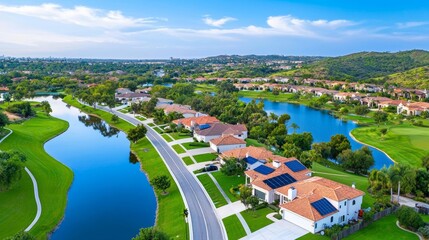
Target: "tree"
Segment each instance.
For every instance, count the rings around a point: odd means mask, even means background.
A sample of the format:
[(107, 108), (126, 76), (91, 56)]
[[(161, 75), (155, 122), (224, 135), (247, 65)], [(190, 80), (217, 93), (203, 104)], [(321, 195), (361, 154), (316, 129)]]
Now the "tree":
[(387, 133), (388, 129), (386, 128), (382, 128), (381, 130), (380, 128), (380, 132), (382, 139)]
[(115, 114), (111, 116), (111, 121), (114, 123), (118, 123), (119, 121), (119, 117)]
[(322, 157), (326, 159), (330, 157), (331, 155), (331, 147), (329, 143), (330, 142), (321, 142), (319, 143), (315, 143), (312, 145), (312, 149), (317, 153), (321, 155)]
[(290, 115), (286, 114), (281, 114), (278, 119), (278, 123), (279, 125), (282, 124), (287, 124), (287, 123), (290, 119), (291, 118)]
[(353, 152), (352, 150), (348, 149), (345, 150), (340, 153), (337, 158), (338, 162), (342, 165), (344, 169), (352, 170), (354, 173), (359, 174), (366, 174), (369, 168), (374, 165), (374, 160), (371, 152), (368, 147), (365, 146), (360, 149)]
[(310, 150), (302, 152), (299, 158), (302, 164), (304, 164), (307, 168), (311, 168), (313, 162), (316, 162), (323, 158), (322, 157), (321, 154), (317, 152), (314, 150)]
[(0, 152), (0, 192), (6, 190), (10, 189), (10, 187), (22, 177), (22, 172), (24, 168), (24, 163), (26, 160), (26, 156), (16, 151), (8, 151), (6, 152)]
[(248, 206), (250, 206), (253, 211), (255, 211), (257, 206), (259, 205), (259, 199), (255, 196), (251, 196), (246, 199), (246, 204), (247, 202)]
[(7, 115), (2, 112), (0, 112), (0, 129), (1, 129), (6, 126), (9, 122), (9, 120), (7, 116)]
[(428, 170), (429, 172), (429, 155), (426, 155), (426, 156), (422, 158), (422, 166)]
[(242, 184), (239, 189), (240, 193), (240, 201), (245, 205), (247, 205), (247, 201), (248, 197), (250, 197), (252, 194), (252, 190), (251, 188), (246, 186), (247, 185)]
[(296, 133), (289, 135), (288, 134), (285, 138), (285, 142), (288, 143), (293, 144), (301, 149), (301, 151), (306, 151), (311, 149), (311, 147), (313, 140), (312, 134), (308, 132), (305, 132), (301, 134), (296, 134)]
[(334, 159), (337, 159), (337, 156), (343, 151), (349, 149), (351, 149), (351, 145), (349, 141), (345, 136), (341, 134), (338, 134), (331, 137), (331, 142), (330, 140), (329, 144), (331, 148), (331, 155), (330, 157)]
[(301, 155), (302, 151), (299, 147), (292, 143), (285, 143), (282, 148), (284, 149), (283, 155), (286, 157), (299, 157)]
[(293, 133), (295, 133), (298, 128), (299, 130), (299, 126), (295, 123), (293, 123), (289, 126), (293, 129)]
[(167, 194), (166, 190), (171, 186), (171, 181), (168, 176), (164, 175), (160, 175), (162, 176), (158, 176), (152, 179), (150, 182), (154, 187), (155, 189), (160, 190), (164, 193), (162, 194)]
[(26, 232), (23, 231), (18, 233), (13, 236), (3, 239), (5, 240), (35, 240), (36, 238), (31, 235), (27, 232)]
[(147, 130), (144, 126), (139, 124), (134, 128), (129, 130), (127, 136), (128, 139), (134, 143), (135, 143), (139, 140), (145, 137)]
[(246, 163), (243, 162), (245, 161), (238, 161), (238, 159), (233, 158), (229, 159), (225, 159), (224, 162), (225, 162), (221, 167), (221, 172), (228, 176), (239, 175), (243, 174), (244, 169), (245, 171)]
[(49, 116), (49, 115), (52, 111), (51, 107), (48, 101), (42, 101), (41, 103), (41, 107), (43, 111), (44, 111), (47, 116)]
[(356, 114), (359, 115), (367, 115), (365, 114), (369, 113), (369, 108), (365, 105), (359, 105), (361, 106), (356, 106), (354, 109)]
[(388, 118), (388, 114), (382, 111), (378, 111), (374, 113), (374, 119), (378, 126), (379, 126), (380, 123), (385, 122), (386, 122)]
[(133, 240), (170, 240), (170, 237), (165, 233), (160, 231), (153, 227), (148, 227), (150, 228), (141, 228), (139, 234), (135, 237), (131, 239)]
[(272, 92), (273, 95), (279, 95), (280, 91), (278, 88), (274, 88)]

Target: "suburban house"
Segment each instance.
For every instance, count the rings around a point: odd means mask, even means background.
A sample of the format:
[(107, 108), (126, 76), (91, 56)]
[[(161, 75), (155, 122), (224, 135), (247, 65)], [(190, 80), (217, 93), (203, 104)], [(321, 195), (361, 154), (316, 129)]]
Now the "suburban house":
[(421, 114), (423, 112), (429, 112), (429, 103), (423, 102), (415, 102), (411, 103), (399, 104), (397, 108), (397, 112), (398, 114), (403, 113), (407, 115), (412, 115), (417, 116)]
[(405, 105), (408, 102), (404, 100), (392, 100), (390, 99), (385, 101), (380, 101), (378, 104), (378, 109), (380, 109), (393, 106), (393, 107), (397, 107), (401, 104)]
[(246, 143), (243, 139), (234, 137), (233, 135), (224, 135), (220, 137), (210, 140), (210, 147), (215, 151), (218, 153), (222, 153), (222, 152), (234, 149), (237, 149), (246, 147)]
[(359, 211), (361, 207), (364, 192), (357, 189), (353, 186), (348, 186), (320, 177), (313, 177), (295, 182), (276, 189), (276, 194), (280, 194), (280, 211), (283, 218), (313, 233), (321, 231), (335, 224), (345, 224), (351, 220), (357, 220)]
[(115, 95), (121, 94), (125, 94), (132, 93), (134, 92), (127, 88), (118, 88), (117, 90), (116, 88)]
[(131, 102), (144, 101), (144, 99), (150, 99), (150, 95), (149, 94), (139, 93), (129, 92), (131, 93), (116, 94), (115, 97), (116, 101), (120, 101), (125, 104), (126, 103), (130, 104)]
[(360, 100), (361, 105), (366, 105), (370, 108), (374, 107), (378, 107), (378, 104), (381, 102), (385, 101), (389, 101), (392, 99), (385, 97), (365, 97)]
[(334, 100), (340, 101), (341, 102), (350, 101), (348, 100), (355, 101), (360, 101), (361, 99), (362, 98), (366, 96), (363, 94), (358, 93), (344, 92), (340, 92), (338, 93), (333, 95)]
[(196, 116), (198, 117), (183, 118), (172, 121), (177, 125), (181, 125), (187, 129), (191, 131), (200, 126), (200, 125), (209, 126), (212, 124), (221, 122), (215, 117), (207, 116)]
[(158, 106), (155, 108), (162, 109), (163, 109), (165, 114), (167, 115), (173, 112), (176, 112), (182, 114), (184, 118), (186, 118), (195, 117), (197, 114), (197, 112), (191, 109), (191, 107), (187, 105), (173, 104), (163, 104)]
[(245, 169), (253, 169), (258, 167), (270, 161), (274, 160), (278, 158), (283, 158), (283, 157), (275, 155), (270, 151), (262, 147), (258, 147), (250, 146), (248, 147), (240, 148), (232, 150), (225, 151), (220, 155), (221, 159), (221, 164), (223, 164), (225, 159), (229, 159), (233, 158), (241, 160), (244, 160), (247, 164), (247, 168)]
[(234, 124), (214, 123), (209, 126), (205, 126), (202, 128), (201, 124), (200, 127), (195, 129), (194, 132), (194, 137), (199, 141), (208, 142), (213, 139), (218, 138), (224, 135), (232, 135), (237, 138), (246, 139), (248, 131), (245, 125), (241, 124), (233, 125)]

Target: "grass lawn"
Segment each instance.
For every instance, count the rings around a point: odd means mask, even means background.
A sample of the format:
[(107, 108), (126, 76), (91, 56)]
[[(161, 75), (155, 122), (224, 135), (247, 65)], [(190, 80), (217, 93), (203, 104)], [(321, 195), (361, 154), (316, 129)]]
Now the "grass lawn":
[(241, 184), (245, 184), (245, 179), (244, 175), (236, 176), (228, 176), (219, 171), (211, 173), (215, 178), (218, 183), (232, 202), (239, 200), (238, 198), (233, 195), (230, 191), (230, 188), (235, 187)]
[(187, 152), (178, 144), (174, 145), (171, 147), (179, 154)]
[(151, 127), (154, 127), (156, 125), (153, 123), (148, 123), (147, 125)]
[(234, 215), (236, 214), (232, 215), (223, 219), (222, 220), (224, 225), (226, 229), (227, 235), (229, 240), (237, 240), (247, 235), (241, 223), (236, 215)]
[(387, 128), (384, 126), (378, 127), (376, 126), (357, 128), (352, 131), (352, 134), (360, 141), (376, 147), (384, 151), (397, 162), (408, 164), (417, 167), (421, 167), (421, 158), (429, 154), (429, 128), (419, 127), (405, 123), (400, 125), (387, 125), (388, 131), (382, 140), (378, 129)]
[(350, 173), (335, 169), (326, 167), (318, 163), (313, 163), (313, 167), (312, 170), (316, 172), (323, 172), (321, 173), (314, 173), (314, 176), (318, 176), (326, 178), (350, 186), (355, 183), (357, 189), (361, 190), (365, 192), (365, 196), (363, 198), (362, 208), (372, 207), (374, 200), (372, 196), (367, 192), (368, 185), (368, 181), (366, 177), (352, 174)]
[(316, 234), (309, 233), (299, 238), (296, 239), (298, 240), (327, 240), (331, 239), (329, 237)]
[(190, 165), (194, 164), (194, 163), (191, 158), (191, 157), (188, 156), (183, 158), (182, 159), (186, 165)]
[(389, 215), (374, 222), (365, 228), (343, 239), (351, 240), (370, 239), (396, 240), (397, 239), (406, 240), (410, 239), (411, 240), (418, 240), (419, 238), (414, 234), (405, 231), (397, 227), (396, 224), (397, 218), (393, 215)]
[(200, 163), (201, 162), (212, 161), (216, 159), (217, 158), (217, 154), (211, 153), (205, 153), (207, 154), (202, 154), (193, 156), (196, 161), (196, 162)]
[(215, 85), (203, 84), (197, 84), (195, 89), (196, 91), (209, 92), (216, 92), (217, 90), (217, 89)]
[(429, 223), (429, 215), (421, 214), (420, 215), (422, 218), (424, 222)]
[(193, 137), (189, 134), (191, 133), (182, 133), (174, 132), (169, 134), (176, 140), (184, 139), (188, 138), (192, 138)]
[(294, 94), (290, 93), (280, 93), (279, 95), (275, 95), (271, 92), (263, 91), (239, 91), (238, 94), (238, 96), (243, 97), (256, 98), (265, 99), (277, 102), (286, 102), (293, 101)]
[(166, 134), (162, 134), (161, 136), (168, 142), (172, 142), (173, 140), (171, 137)]
[(193, 142), (189, 142), (187, 143), (182, 143), (183, 146), (188, 150), (196, 149), (201, 148), (209, 147), (210, 146), (209, 143), (205, 143)]
[[(165, 196), (158, 191), (156, 191), (157, 199), (157, 218), (156, 226), (162, 231), (166, 233), (172, 238), (183, 239), (185, 238), (185, 232), (187, 227), (184, 223), (184, 218), (182, 217), (183, 209), (185, 208), (183, 200), (175, 181), (171, 181), (171, 185), (168, 190), (169, 194)], [(138, 158), (144, 171), (147, 175), (149, 179), (151, 179), (156, 176), (163, 175), (167, 175), (172, 179), (171, 175), (162, 159), (147, 138), (145, 138), (131, 145), (131, 150)], [(67, 103), (76, 107), (80, 108), (85, 111), (89, 109), (92, 113), (97, 115), (110, 124), (111, 114), (100, 110), (95, 111), (89, 107), (83, 109), (81, 104), (67, 96), (64, 100)], [(120, 119), (118, 123), (112, 125), (123, 131), (127, 131), (132, 128), (134, 128), (134, 126), (124, 120)]]
[(197, 177), (202, 184), (206, 190), (212, 201), (216, 207), (217, 208), (226, 205), (227, 203), (225, 199), (212, 180), (207, 174), (203, 174), (198, 176)]
[(146, 120), (146, 118), (142, 116), (136, 116), (137, 119), (142, 121)]
[(157, 127), (153, 128), (153, 129), (160, 134), (164, 133), (164, 132), (160, 127)]
[(243, 217), (247, 223), (252, 233), (253, 232), (254, 232), (266, 226), (267, 226), (274, 222), (272, 221), (265, 216), (275, 211), (269, 208), (263, 208), (255, 211), (248, 209), (250, 210), (245, 210), (241, 212), (241, 213)]
[[(39, 192), (42, 208), (42, 213), (40, 219), (29, 233), (39, 239), (46, 239), (49, 232), (53, 230), (63, 217), (67, 201), (67, 192), (73, 179), (73, 173), (70, 169), (47, 154), (44, 150), (44, 143), (50, 139), (65, 131), (68, 127), (68, 122), (48, 116), (39, 112), (37, 116), (20, 124), (14, 124), (7, 126), (14, 131), (11, 135), (0, 144), (1, 151), (12, 150), (16, 150), (26, 155), (27, 161), (25, 164), (34, 175), (38, 183)], [(32, 221), (36, 214), (36, 206), (32, 183), (27, 173), (23, 171), (21, 180), (15, 184), (13, 188), (9, 191), (0, 193), (0, 239), (7, 237), (25, 229)]]
[(248, 138), (244, 141), (246, 141), (246, 146), (250, 146), (261, 147), (268, 148), (265, 144), (261, 143), (260, 143), (255, 139)]

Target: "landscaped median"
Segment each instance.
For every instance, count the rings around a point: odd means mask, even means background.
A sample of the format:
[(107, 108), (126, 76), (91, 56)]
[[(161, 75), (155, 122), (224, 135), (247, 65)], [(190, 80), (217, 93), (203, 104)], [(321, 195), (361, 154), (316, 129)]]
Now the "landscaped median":
[(207, 174), (203, 174), (198, 176), (197, 177), (201, 183), (204, 187), (210, 197), (216, 208), (218, 208), (227, 204), (227, 202), (213, 181)]
[[(175, 239), (184, 239), (187, 229), (187, 225), (184, 224), (184, 219), (182, 215), (184, 207), (185, 208), (183, 200), (177, 185), (174, 181), (171, 181), (171, 185), (168, 190), (169, 194), (164, 196), (160, 191), (156, 191), (157, 201), (157, 213), (156, 226), (162, 231), (166, 233), (171, 237)], [(150, 179), (157, 176), (166, 175), (171, 179), (173, 179), (162, 159), (147, 138), (145, 138), (131, 145), (131, 149), (136, 155), (140, 161), (142, 168)], [(80, 104), (80, 103), (69, 96), (64, 98), (64, 102), (81, 109), (86, 112), (100, 117), (105, 121), (119, 129), (125, 132), (135, 127), (131, 124), (121, 119), (120, 118), (118, 123), (112, 123), (111, 118), (112, 114)], [(144, 207), (144, 203), (142, 206), (135, 206), (138, 207)]]
[(237, 240), (246, 236), (246, 233), (240, 221), (236, 215), (234, 215), (236, 214), (232, 215), (223, 219), (222, 219), (224, 226), (225, 226), (228, 237), (229, 240)]
[[(47, 154), (44, 149), (44, 143), (50, 139), (64, 132), (69, 127), (67, 122), (38, 112), (36, 116), (20, 124), (12, 124), (8, 126), (14, 132), (0, 144), (1, 151), (15, 150), (24, 154), (27, 158), (25, 165), (33, 174), (38, 184), (39, 195), (42, 207), (42, 212), (40, 218), (29, 233), (39, 239), (46, 239), (48, 234), (59, 224), (64, 215), (67, 199), (67, 193), (73, 178), (73, 174), (70, 169)], [(0, 239), (13, 235), (18, 232), (24, 230), (34, 220), (36, 213), (36, 206), (33, 185), (27, 173), (23, 172), (22, 178), (15, 184), (11, 190), (0, 194)]]

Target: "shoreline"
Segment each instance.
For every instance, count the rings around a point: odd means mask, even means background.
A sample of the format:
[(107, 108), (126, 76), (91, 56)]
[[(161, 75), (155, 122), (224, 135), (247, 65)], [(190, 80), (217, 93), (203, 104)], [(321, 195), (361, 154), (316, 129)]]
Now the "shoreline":
[(397, 162), (392, 158), (384, 151), (379, 148), (376, 147), (366, 143), (362, 142), (357, 139), (356, 138), (352, 133), (353, 130), (349, 132), (349, 136), (354, 140), (359, 143), (373, 148), (376, 149), (384, 154), (395, 164), (397, 164)]

